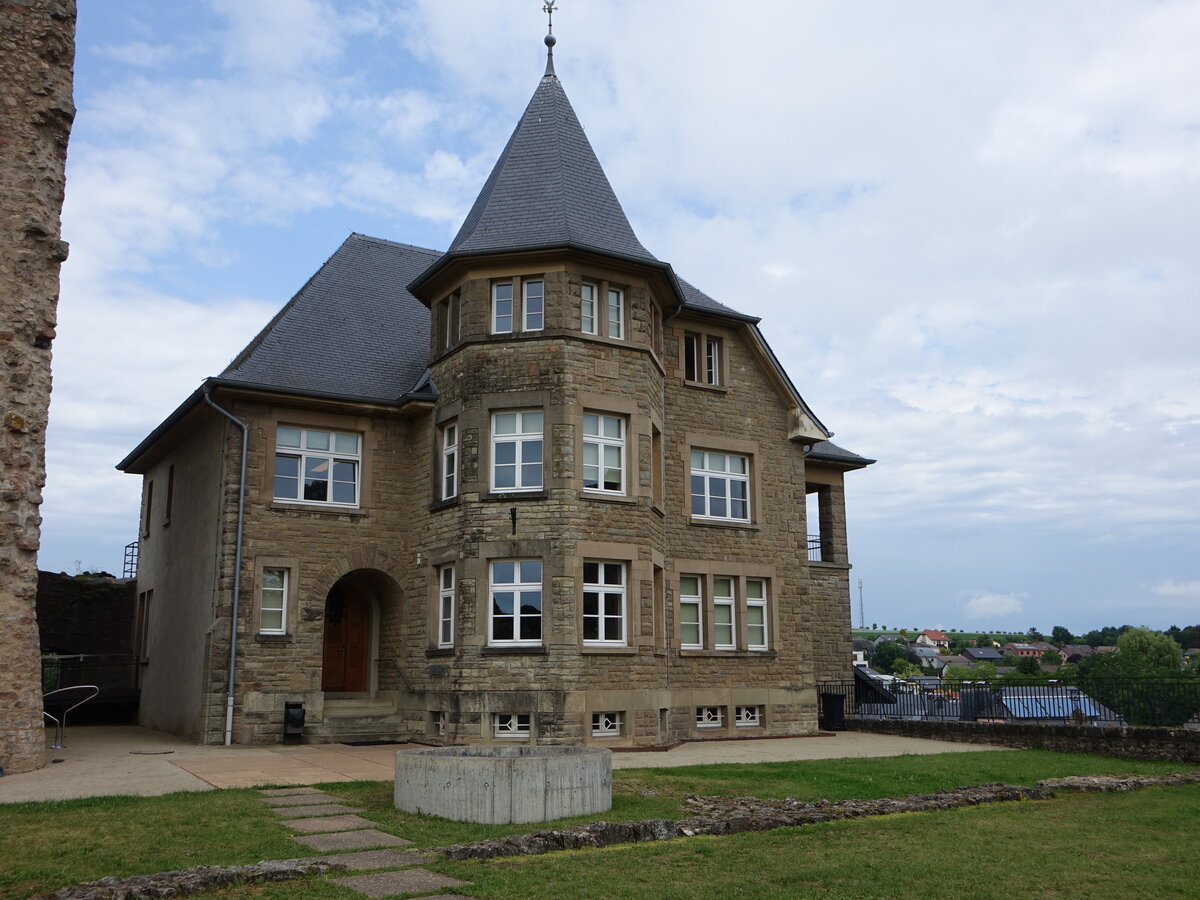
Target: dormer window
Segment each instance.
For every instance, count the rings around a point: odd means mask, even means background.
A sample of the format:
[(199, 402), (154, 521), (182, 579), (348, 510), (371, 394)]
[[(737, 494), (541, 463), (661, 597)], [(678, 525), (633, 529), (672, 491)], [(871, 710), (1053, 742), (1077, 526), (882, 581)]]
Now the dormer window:
[(687, 332), (684, 338), (684, 358), (685, 380), (696, 384), (718, 386), (724, 383), (723, 373), (723, 349), (721, 337), (701, 333)]

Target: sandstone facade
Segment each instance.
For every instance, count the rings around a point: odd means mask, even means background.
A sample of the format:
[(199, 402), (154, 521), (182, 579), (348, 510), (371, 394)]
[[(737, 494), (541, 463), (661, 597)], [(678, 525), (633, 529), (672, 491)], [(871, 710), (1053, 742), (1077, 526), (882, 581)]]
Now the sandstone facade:
[[(723, 306), (680, 280), (637, 242), (553, 74), (548, 73), (452, 247), (445, 255), (354, 234), (220, 378), (211, 379), (121, 465), (144, 478), (138, 591), (147, 616), (142, 723), (205, 741), (278, 742), (286, 732), (288, 704), (303, 704), (305, 740), (413, 738), (436, 743), (513, 742), (655, 747), (687, 739), (802, 734), (816, 730), (816, 682), (850, 675), (848, 563), (842, 477), (872, 461), (834, 446), (765, 343), (756, 319)], [(805, 520), (809, 494), (819, 497), (817, 521)]]
[(4, 363), (0, 394), (0, 434), (3, 475), (0, 484), (0, 765), (8, 774), (36, 769), (45, 763), (39, 640), (35, 609), (42, 489), (45, 482), (44, 442), (51, 383), (51, 345), (55, 331), (60, 266), (68, 251), (59, 234), (67, 142), (74, 111), (72, 100), (75, 10), (74, 0), (29, 0), (0, 3), (0, 304), (4, 313), (0, 328), (0, 349)]

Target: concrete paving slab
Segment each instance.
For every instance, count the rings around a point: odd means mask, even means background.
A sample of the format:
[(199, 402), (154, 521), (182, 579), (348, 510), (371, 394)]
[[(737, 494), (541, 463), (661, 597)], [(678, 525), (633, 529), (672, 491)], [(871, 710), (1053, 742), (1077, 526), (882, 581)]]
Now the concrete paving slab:
[(415, 893), (446, 888), (466, 886), (470, 883), (431, 871), (417, 868), (404, 870), (328, 879), (330, 882), (348, 887), (373, 898), (381, 898), (406, 893)]
[[(107, 795), (158, 795), (184, 790), (277, 786), (285, 794), (302, 786), (358, 780), (392, 781), (397, 745), (355, 747), (340, 744), (260, 747), (195, 745), (139, 726), (72, 726), (66, 736), (67, 750), (53, 751), (52, 758), (65, 760), (35, 772), (0, 777), (0, 803), (50, 800)], [(937, 741), (858, 732), (840, 732), (834, 735), (777, 739), (691, 743), (666, 751), (613, 753), (613, 769), (856, 757), (871, 757), (931, 753), (972, 752), (1003, 748), (991, 746)]]
[(322, 852), (358, 850), (382, 847), (394, 847), (411, 846), (414, 842), (374, 829), (363, 829), (351, 831), (323, 833), (293, 837), (296, 841), (315, 850)]
[(331, 803), (326, 804), (307, 806), (279, 807), (272, 808), (271, 811), (281, 816), (316, 817), (363, 812), (361, 809), (353, 808), (343, 804)]
[(337, 853), (323, 856), (302, 858), (305, 863), (323, 862), (346, 866), (353, 871), (365, 871), (396, 868), (430, 862), (426, 854), (399, 851), (390, 849), (377, 849), (357, 852)]
[(652, 767), (672, 767), (729, 763), (750, 763), (824, 759), (882, 757), (1012, 749), (992, 745), (957, 743), (860, 732), (839, 732), (831, 734), (786, 738), (686, 743), (667, 751), (635, 752), (614, 752), (612, 760), (612, 769)]
[(313, 790), (305, 793), (281, 796), (266, 796), (262, 798), (263, 802), (275, 807), (300, 806), (310, 805), (333, 804), (344, 802), (345, 798), (333, 796), (320, 791)]
[(287, 820), (283, 820), (280, 824), (292, 831), (307, 833), (346, 831), (362, 828), (370, 828), (377, 824), (364, 818), (354, 815), (340, 815), (338, 816), (314, 817)]
[(312, 796), (324, 793), (318, 789), (309, 787), (298, 787), (296, 788), (283, 788), (263, 789), (258, 792), (267, 798), (294, 797), (303, 795)]

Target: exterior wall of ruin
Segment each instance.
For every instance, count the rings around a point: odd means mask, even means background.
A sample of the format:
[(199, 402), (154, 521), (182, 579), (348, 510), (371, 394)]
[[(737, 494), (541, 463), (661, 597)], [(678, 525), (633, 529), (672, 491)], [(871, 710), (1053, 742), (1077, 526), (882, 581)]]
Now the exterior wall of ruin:
[(29, 0), (0, 6), (0, 306), (0, 351), (4, 363), (0, 391), (0, 456), (4, 472), (0, 486), (0, 766), (9, 774), (33, 770), (45, 764), (39, 637), (35, 611), (42, 491), (45, 481), (44, 441), (51, 386), (51, 343), (55, 335), (60, 266), (67, 254), (67, 245), (59, 238), (67, 141), (75, 110), (72, 101), (75, 11), (74, 0)]

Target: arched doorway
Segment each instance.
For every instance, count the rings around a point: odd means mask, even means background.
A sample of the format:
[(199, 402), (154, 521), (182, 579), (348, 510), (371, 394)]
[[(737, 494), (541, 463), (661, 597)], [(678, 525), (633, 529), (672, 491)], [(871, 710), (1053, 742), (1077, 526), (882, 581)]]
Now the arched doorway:
[(326, 692), (364, 692), (370, 690), (370, 671), (372, 624), (372, 600), (350, 575), (339, 580), (329, 592), (325, 602), (322, 689)]

